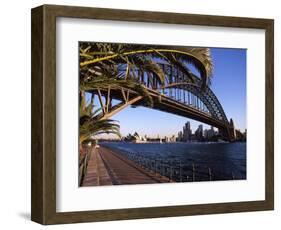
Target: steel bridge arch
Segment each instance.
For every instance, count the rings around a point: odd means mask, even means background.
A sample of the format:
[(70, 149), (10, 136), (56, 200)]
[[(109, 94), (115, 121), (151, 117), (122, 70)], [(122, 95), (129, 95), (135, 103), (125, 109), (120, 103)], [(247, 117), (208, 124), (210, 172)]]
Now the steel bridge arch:
[[(176, 67), (171, 66), (170, 64), (159, 64), (165, 75), (165, 81), (163, 85), (156, 81), (156, 76), (152, 76), (152, 81), (148, 78), (149, 76), (144, 77), (144, 72), (135, 70), (137, 73), (135, 77), (137, 81), (147, 88), (150, 93), (154, 98), (154, 99), (163, 97), (166, 101), (168, 97), (163, 94), (165, 89), (184, 90), (182, 91), (188, 92), (199, 98), (209, 111), (209, 115), (202, 113), (198, 108), (197, 118), (200, 122), (200, 116), (204, 118), (204, 123), (214, 124), (215, 127), (219, 128), (220, 132), (226, 139), (231, 141), (235, 139), (235, 131), (232, 119), (228, 120), (221, 104), (216, 96), (209, 86), (202, 89), (201, 79), (190, 72), (188, 76), (181, 71)], [(98, 90), (99, 100), (104, 113), (99, 116), (99, 119), (106, 119), (110, 117), (129, 106), (139, 106), (144, 104), (142, 102), (143, 98), (135, 92), (125, 88), (121, 88), (117, 90), (110, 89), (106, 90)], [(174, 100), (174, 98), (169, 97), (169, 106), (173, 107), (172, 100), (176, 104), (180, 105), (187, 110), (196, 110), (196, 108), (192, 108), (191, 104), (185, 104), (178, 100)], [(114, 106), (111, 106), (111, 99), (118, 99), (122, 102)], [(171, 108), (168, 112), (178, 114), (180, 112), (173, 112)], [(106, 100), (104, 104), (101, 98), (103, 96)], [(168, 109), (165, 110), (162, 111), (167, 111)]]
[(226, 123), (228, 123), (228, 120), (224, 111), (218, 99), (211, 89), (208, 87), (202, 91), (200, 86), (197, 85), (192, 83), (187, 83), (181, 82), (183, 83), (175, 83), (162, 87), (162, 89), (167, 89), (172, 88), (177, 89), (181, 89), (191, 93), (200, 99), (204, 104), (210, 112), (210, 113), (214, 118)]

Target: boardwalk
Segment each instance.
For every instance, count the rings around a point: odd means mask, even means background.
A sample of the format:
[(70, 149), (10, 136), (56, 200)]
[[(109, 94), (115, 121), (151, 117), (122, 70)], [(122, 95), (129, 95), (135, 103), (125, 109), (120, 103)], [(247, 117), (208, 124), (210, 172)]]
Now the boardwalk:
[(106, 169), (98, 151), (96, 150), (98, 149), (93, 149), (90, 154), (90, 158), (87, 169), (87, 172), (85, 176), (83, 181), (82, 186), (88, 186), (107, 185), (112, 185), (112, 181)]
[(158, 183), (169, 182), (169, 179), (158, 174), (151, 172), (140, 167), (133, 162), (116, 153), (109, 149), (102, 147), (98, 149), (94, 149), (92, 150), (87, 170), (87, 172), (83, 181), (82, 186), (90, 186), (118, 184), (141, 184)]

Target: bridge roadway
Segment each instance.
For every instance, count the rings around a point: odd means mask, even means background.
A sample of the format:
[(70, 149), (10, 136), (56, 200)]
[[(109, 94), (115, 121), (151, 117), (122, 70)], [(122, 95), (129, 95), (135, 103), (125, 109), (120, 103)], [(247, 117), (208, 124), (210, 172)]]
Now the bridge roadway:
[(87, 169), (86, 174), (82, 183), (82, 186), (87, 186), (114, 185), (137, 184), (142, 184), (161, 183), (170, 182), (168, 178), (148, 171), (142, 168), (137, 165), (132, 161), (109, 149), (104, 147), (101, 147), (97, 149), (93, 148), (90, 154), (90, 158)]

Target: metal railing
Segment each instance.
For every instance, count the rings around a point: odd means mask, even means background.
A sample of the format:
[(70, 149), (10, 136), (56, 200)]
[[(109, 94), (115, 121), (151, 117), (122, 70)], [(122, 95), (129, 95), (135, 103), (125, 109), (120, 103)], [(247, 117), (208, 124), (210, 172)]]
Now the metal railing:
[(90, 155), (92, 148), (90, 147), (86, 147), (86, 153), (84, 153), (84, 155), (82, 159), (80, 159), (79, 164), (79, 186), (82, 186), (83, 180), (86, 174), (89, 160), (90, 159)]
[[(160, 157), (144, 156), (143, 154), (134, 152), (118, 152), (122, 155), (132, 161), (140, 167), (147, 171), (151, 173), (156, 173), (154, 174), (167, 177), (170, 181), (181, 182), (207, 181), (212, 181), (218, 179), (215, 174), (211, 167), (207, 167), (203, 168), (198, 166), (193, 162), (189, 165), (185, 164), (178, 160), (166, 160)], [(232, 171), (229, 180), (233, 179), (237, 179)]]

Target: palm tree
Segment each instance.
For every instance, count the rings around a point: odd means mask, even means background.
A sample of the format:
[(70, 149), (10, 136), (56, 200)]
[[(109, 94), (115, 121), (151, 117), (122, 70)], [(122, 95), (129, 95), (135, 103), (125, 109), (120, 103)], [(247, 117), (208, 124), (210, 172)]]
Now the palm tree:
[(98, 110), (94, 111), (93, 110), (93, 100), (91, 100), (91, 102), (87, 104), (85, 98), (85, 93), (84, 95), (80, 95), (81, 99), (80, 106), (80, 142), (80, 147), (84, 142), (89, 142), (91, 137), (94, 136), (105, 133), (110, 133), (115, 134), (119, 137), (121, 137), (119, 126), (116, 121), (108, 119), (103, 120), (99, 120), (95, 119), (96, 113), (97, 115)]
[(210, 83), (210, 78), (212, 74), (213, 66), (209, 48), (172, 47), (168, 46), (156, 46), (142, 45), (120, 44), (94, 43), (83, 43), (80, 47), (80, 67), (83, 73), (86, 70), (91, 72), (91, 74), (101, 74), (99, 71), (105, 67), (113, 66), (117, 69), (118, 65), (126, 65), (126, 69), (125, 80), (130, 73), (134, 74), (134, 68), (154, 75), (160, 83), (164, 83), (165, 75), (155, 60), (161, 59), (178, 68), (184, 73), (187, 78), (186, 80), (194, 83), (194, 76), (191, 71), (187, 66), (189, 64), (196, 68), (200, 74), (201, 80), (201, 85), (202, 89), (205, 89), (206, 85)]

